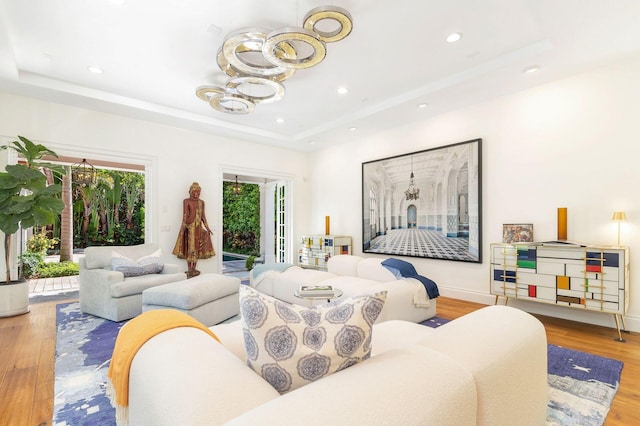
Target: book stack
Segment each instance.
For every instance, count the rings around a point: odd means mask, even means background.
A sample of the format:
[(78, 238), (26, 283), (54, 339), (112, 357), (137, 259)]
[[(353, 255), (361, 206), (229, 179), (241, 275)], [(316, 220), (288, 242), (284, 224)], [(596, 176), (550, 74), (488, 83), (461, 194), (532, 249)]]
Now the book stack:
[(304, 285), (299, 287), (298, 292), (298, 297), (319, 297), (317, 298), (326, 297), (334, 297), (334, 290), (332, 286), (324, 285)]

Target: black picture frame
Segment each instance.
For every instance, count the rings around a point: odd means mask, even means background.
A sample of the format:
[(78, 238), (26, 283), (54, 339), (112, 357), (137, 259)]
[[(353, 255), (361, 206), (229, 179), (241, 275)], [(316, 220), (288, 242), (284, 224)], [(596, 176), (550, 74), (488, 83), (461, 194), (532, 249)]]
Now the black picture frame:
[(362, 231), (363, 253), (371, 253), (481, 263), (482, 259), (482, 138), (366, 162), (362, 163)]

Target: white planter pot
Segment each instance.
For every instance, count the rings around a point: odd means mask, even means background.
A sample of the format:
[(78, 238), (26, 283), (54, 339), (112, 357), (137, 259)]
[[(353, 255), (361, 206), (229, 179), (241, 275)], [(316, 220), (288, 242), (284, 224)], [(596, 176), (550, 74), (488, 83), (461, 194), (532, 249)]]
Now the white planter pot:
[(29, 311), (29, 290), (28, 281), (23, 281), (12, 283), (8, 285), (4, 284), (0, 284), (0, 318), (23, 314)]

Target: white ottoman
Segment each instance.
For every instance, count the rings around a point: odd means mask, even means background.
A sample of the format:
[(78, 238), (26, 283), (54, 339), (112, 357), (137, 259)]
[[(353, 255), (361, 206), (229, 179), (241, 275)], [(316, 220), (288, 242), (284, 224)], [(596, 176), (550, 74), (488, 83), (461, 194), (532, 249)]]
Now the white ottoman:
[(239, 293), (240, 279), (235, 277), (218, 274), (208, 273), (189, 279), (165, 284), (147, 289), (142, 292), (142, 311), (145, 312), (154, 309), (175, 309), (187, 313), (208, 327), (212, 326), (239, 314)]

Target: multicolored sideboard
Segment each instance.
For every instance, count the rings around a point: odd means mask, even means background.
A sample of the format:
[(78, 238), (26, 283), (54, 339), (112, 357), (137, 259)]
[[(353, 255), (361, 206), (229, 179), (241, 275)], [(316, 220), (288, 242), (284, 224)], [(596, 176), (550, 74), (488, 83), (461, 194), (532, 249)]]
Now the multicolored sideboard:
[(323, 270), (326, 270), (328, 259), (333, 256), (343, 254), (352, 254), (352, 242), (350, 236), (313, 235), (314, 236), (301, 236), (299, 240), (300, 245), (298, 256), (298, 263), (300, 267)]
[(620, 321), (625, 331), (624, 316), (629, 304), (629, 252), (627, 247), (609, 247), (587, 246), (558, 242), (551, 243), (491, 243), (491, 294), (496, 295), (496, 304), (499, 297), (512, 298), (558, 305), (607, 313), (614, 315), (619, 341), (624, 341), (621, 332)]

